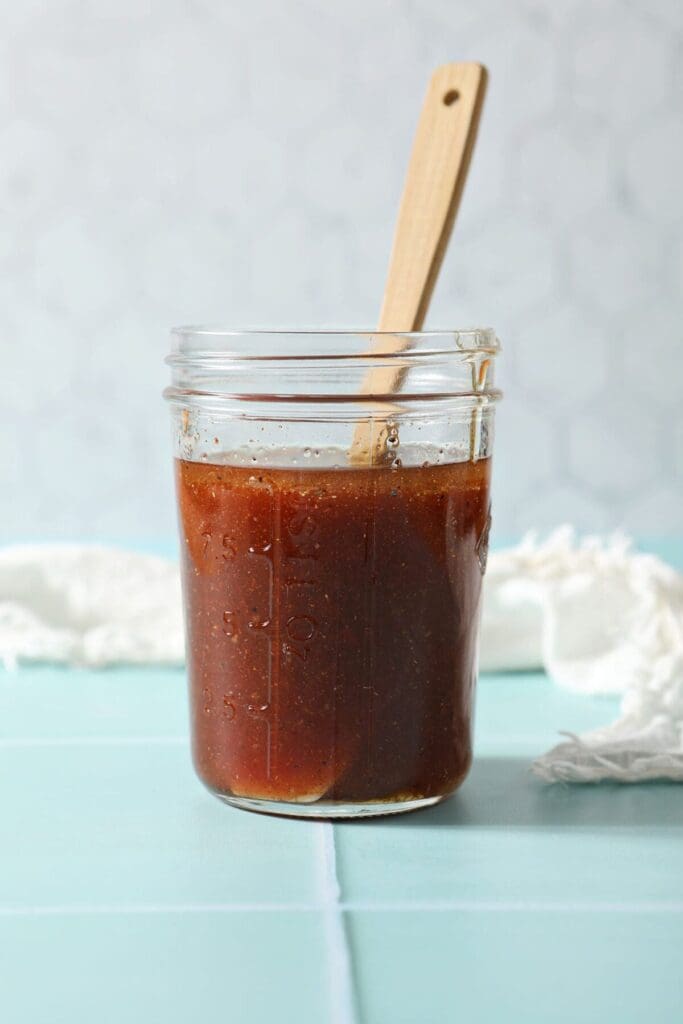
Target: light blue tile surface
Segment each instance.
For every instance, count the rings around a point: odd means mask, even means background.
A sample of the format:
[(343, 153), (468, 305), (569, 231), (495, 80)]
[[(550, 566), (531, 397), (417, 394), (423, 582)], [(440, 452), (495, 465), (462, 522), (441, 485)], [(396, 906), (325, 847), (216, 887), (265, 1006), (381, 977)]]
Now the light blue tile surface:
[(112, 669), (96, 671), (81, 669), (66, 672), (57, 666), (40, 665), (0, 675), (0, 738), (17, 742), (27, 739), (107, 738), (186, 737), (188, 728), (185, 670), (132, 668), (123, 672)]
[(0, 918), (0, 1018), (7, 1024), (252, 1024), (270, 1020), (290, 1024), (329, 1020), (329, 986), (321, 915), (236, 912), (224, 914), (194, 913), (145, 915), (135, 914)]
[(677, 900), (683, 906), (683, 800), (679, 786), (654, 784), (635, 787), (547, 787), (529, 775), (527, 760), (501, 757), (479, 759), (461, 792), (441, 806), (410, 816), (373, 823), (336, 826), (338, 859), (342, 887), (348, 901), (405, 906), (407, 900), (434, 905), (475, 901), (590, 904), (628, 901)]
[(484, 912), (438, 912), (354, 913), (349, 924), (362, 1020), (374, 1024), (530, 1024), (645, 1024), (650, 1021), (680, 1023), (683, 998), (679, 953), (683, 947), (683, 917), (679, 914)]
[[(336, 827), (255, 816), (227, 808), (203, 790), (190, 768), (184, 673), (164, 670), (68, 671), (42, 666), (0, 676), (0, 1020), (9, 1024), (222, 1021), (261, 1024), (275, 1020), (300, 1024), (452, 1024), (526, 1024), (678, 1022), (683, 1018), (680, 954), (683, 944), (683, 790), (675, 786), (544, 787), (528, 773), (530, 759), (554, 742), (558, 728), (585, 729), (612, 719), (617, 702), (564, 694), (540, 675), (483, 677), (479, 691), (474, 771), (456, 799), (416, 815)], [(663, 550), (683, 565), (683, 544)], [(345, 985), (351, 989), (356, 1012), (344, 1007)], [(335, 891), (334, 852), (341, 892)]]
[(618, 700), (614, 698), (582, 696), (578, 701), (576, 696), (551, 685), (546, 676), (541, 673), (514, 673), (505, 675), (483, 675), (478, 687), (475, 725), (476, 751), (481, 756), (517, 753), (528, 760), (560, 741), (559, 729), (579, 732), (613, 720), (618, 708)]
[(261, 902), (280, 904), (310, 902), (314, 894), (311, 868), (313, 833), (294, 822), (243, 813), (233, 814), (202, 788), (192, 774), (187, 744), (74, 744), (0, 746), (0, 777), (1, 837), (0, 906), (168, 905)]

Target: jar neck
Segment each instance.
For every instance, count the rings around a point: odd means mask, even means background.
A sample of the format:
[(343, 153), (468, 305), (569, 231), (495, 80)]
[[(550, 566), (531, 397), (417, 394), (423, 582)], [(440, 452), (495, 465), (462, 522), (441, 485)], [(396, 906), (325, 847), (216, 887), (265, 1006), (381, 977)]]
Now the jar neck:
[(173, 348), (167, 360), (172, 369), (172, 386), (164, 393), (170, 401), (269, 403), (324, 406), (329, 404), (363, 406), (368, 414), (375, 407), (397, 402), (408, 407), (452, 400), (494, 401), (500, 396), (494, 385), (494, 363), (500, 347), (494, 332), (488, 329), (400, 334), (368, 332), (233, 332), (183, 327), (172, 332)]

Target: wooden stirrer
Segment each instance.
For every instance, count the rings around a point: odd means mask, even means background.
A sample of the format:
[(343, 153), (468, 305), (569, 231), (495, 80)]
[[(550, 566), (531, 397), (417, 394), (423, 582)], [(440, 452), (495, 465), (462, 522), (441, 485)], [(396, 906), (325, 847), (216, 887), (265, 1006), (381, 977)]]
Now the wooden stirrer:
[[(477, 63), (467, 62), (442, 65), (432, 75), (418, 124), (400, 206), (378, 327), (379, 332), (412, 332), (422, 328), (460, 202), (476, 138), (488, 76), (485, 68)], [(372, 465), (381, 459), (385, 451), (388, 432), (386, 419), (368, 419), (357, 425), (349, 455), (350, 462), (357, 465)], [(402, 368), (377, 366), (369, 371), (360, 391), (366, 395), (392, 394), (399, 389), (406, 371)], [(394, 354), (406, 349), (411, 340), (399, 334), (375, 334), (368, 355)]]

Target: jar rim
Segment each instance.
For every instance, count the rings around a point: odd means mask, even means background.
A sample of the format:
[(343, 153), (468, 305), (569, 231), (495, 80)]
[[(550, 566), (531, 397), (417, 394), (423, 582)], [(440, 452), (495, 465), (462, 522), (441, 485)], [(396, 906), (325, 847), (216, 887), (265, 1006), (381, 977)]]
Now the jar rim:
[[(496, 356), (502, 348), (494, 330), (490, 327), (412, 331), (381, 331), (371, 328), (226, 328), (210, 325), (188, 325), (171, 328), (172, 350), (166, 361), (170, 364), (188, 361), (222, 359), (251, 361), (256, 360), (367, 360), (373, 362), (384, 359), (419, 359), (426, 356), (456, 356), (474, 352)], [(395, 350), (373, 351), (371, 343), (374, 338), (391, 338), (406, 339), (408, 345), (397, 345)], [(303, 343), (299, 351), (295, 351), (295, 338)], [(279, 339), (284, 345), (273, 344)]]
[(494, 386), (494, 365), (501, 346), (492, 328), (472, 328), (456, 331), (377, 332), (373, 330), (282, 330), (256, 329), (242, 330), (200, 326), (175, 328), (172, 332), (172, 350), (165, 360), (172, 370), (172, 384), (163, 394), (171, 402), (225, 403), (232, 400), (242, 403), (275, 403), (284, 408), (291, 403), (321, 407), (352, 405), (369, 409), (397, 401), (433, 406), (440, 400), (470, 400), (480, 403), (498, 400), (500, 393)]

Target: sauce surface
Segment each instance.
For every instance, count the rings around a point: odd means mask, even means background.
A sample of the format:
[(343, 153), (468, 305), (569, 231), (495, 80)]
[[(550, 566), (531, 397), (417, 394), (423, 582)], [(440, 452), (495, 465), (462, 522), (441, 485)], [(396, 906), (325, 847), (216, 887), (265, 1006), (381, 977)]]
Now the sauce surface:
[(360, 468), (268, 468), (175, 460), (181, 527), (194, 760), (199, 775), (210, 788), (221, 794), (280, 801), (366, 802), (402, 800), (448, 794), (463, 780), (471, 761), (471, 719), (481, 585), (488, 541), (490, 464), (485, 460), (440, 465)]

